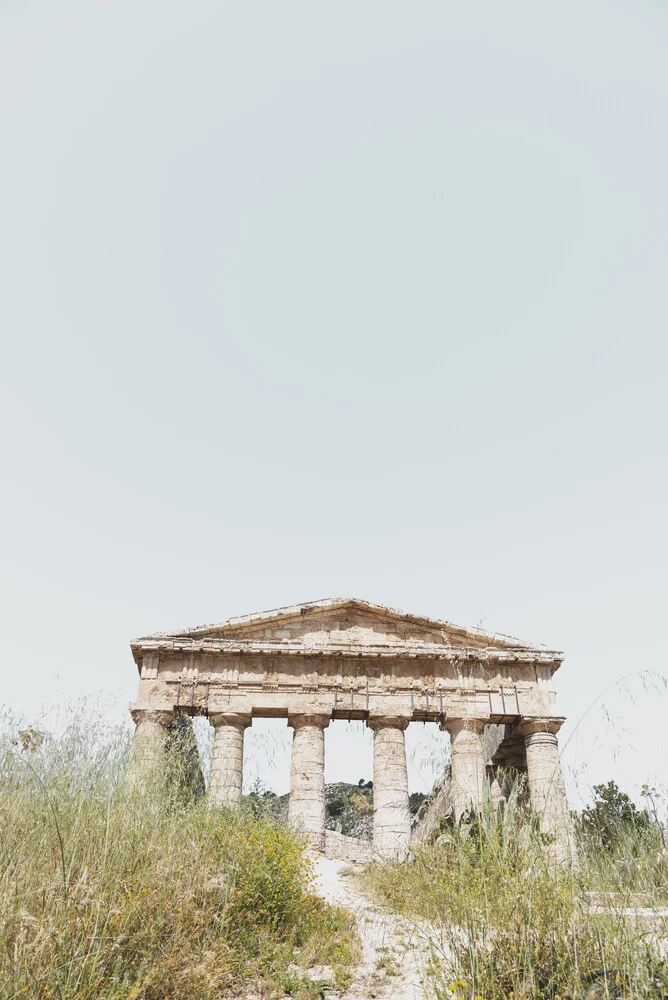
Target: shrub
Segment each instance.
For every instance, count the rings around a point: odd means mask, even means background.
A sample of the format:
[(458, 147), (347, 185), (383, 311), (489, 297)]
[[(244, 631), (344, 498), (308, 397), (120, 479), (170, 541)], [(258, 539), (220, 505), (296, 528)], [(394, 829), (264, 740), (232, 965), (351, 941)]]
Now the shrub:
[(652, 821), (647, 809), (639, 810), (627, 794), (620, 791), (614, 780), (607, 783), (594, 786), (595, 799), (593, 805), (583, 810), (580, 820), (582, 831), (604, 846), (613, 849), (629, 839), (636, 841), (637, 835), (646, 833), (652, 829)]

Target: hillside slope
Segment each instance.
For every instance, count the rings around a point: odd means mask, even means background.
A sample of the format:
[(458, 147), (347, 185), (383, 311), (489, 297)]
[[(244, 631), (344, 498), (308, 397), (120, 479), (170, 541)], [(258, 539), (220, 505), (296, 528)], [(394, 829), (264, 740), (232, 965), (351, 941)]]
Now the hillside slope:
[[(325, 789), (326, 803), (326, 829), (338, 832), (344, 835), (368, 840), (372, 838), (373, 824), (373, 783), (362, 780), (356, 784), (342, 782), (327, 784)], [(287, 821), (289, 796), (286, 794), (279, 796), (270, 791), (262, 793), (255, 791), (245, 797), (254, 810), (267, 815), (279, 822)], [(422, 793), (413, 793), (410, 797), (411, 813), (416, 813), (425, 797)]]

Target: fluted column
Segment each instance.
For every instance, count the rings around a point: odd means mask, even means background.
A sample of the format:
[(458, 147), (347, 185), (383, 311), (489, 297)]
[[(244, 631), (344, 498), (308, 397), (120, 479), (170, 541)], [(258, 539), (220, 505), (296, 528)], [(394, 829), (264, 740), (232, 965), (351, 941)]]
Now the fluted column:
[(306, 834), (311, 848), (324, 851), (325, 841), (325, 791), (324, 758), (324, 730), (329, 723), (329, 715), (294, 715), (289, 718), (289, 725), (294, 728), (291, 758), (291, 773), (288, 815), (289, 823)]
[(408, 724), (406, 720), (382, 717), (368, 720), (373, 732), (373, 791), (374, 813), (373, 841), (374, 853), (383, 859), (401, 859), (406, 855), (410, 841), (411, 823), (409, 804), (405, 738), (404, 731)]
[(155, 711), (144, 709), (132, 709), (131, 713), (135, 726), (129, 780), (131, 785), (136, 786), (143, 784), (155, 778), (164, 765), (169, 733), (169, 727), (173, 721), (173, 713), (168, 711)]
[(550, 838), (550, 849), (557, 861), (565, 861), (573, 849), (572, 828), (556, 733), (561, 722), (546, 720), (526, 721), (520, 722), (524, 735), (531, 810), (538, 820), (541, 831)]
[(486, 773), (486, 757), (483, 739), (484, 722), (480, 720), (459, 718), (446, 720), (443, 726), (449, 731), (451, 738), (451, 789), (454, 818), (457, 823), (469, 812), (480, 812), (483, 800), (483, 789)]
[(238, 808), (241, 802), (243, 779), (243, 761), (244, 731), (251, 723), (251, 715), (227, 714), (213, 714), (209, 718), (215, 730), (208, 794), (209, 804), (214, 807)]

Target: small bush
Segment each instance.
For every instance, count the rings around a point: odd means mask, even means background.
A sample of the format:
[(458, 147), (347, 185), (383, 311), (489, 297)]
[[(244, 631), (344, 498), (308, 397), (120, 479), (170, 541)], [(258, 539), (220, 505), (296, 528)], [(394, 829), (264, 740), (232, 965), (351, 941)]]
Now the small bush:
[(606, 784), (595, 785), (593, 790), (595, 797), (593, 805), (584, 809), (580, 817), (580, 827), (584, 838), (590, 838), (596, 846), (600, 845), (613, 850), (625, 841), (636, 844), (642, 836), (652, 830), (652, 820), (647, 809), (639, 810), (627, 794), (622, 792), (614, 781), (610, 781)]

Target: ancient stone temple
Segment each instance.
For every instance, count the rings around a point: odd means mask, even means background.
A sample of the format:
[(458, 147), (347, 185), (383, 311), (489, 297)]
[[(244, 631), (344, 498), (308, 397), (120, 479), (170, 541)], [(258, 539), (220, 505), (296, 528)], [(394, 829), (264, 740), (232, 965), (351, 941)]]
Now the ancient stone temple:
[(556, 736), (564, 720), (556, 713), (553, 677), (564, 654), (503, 635), (465, 628), (353, 599), (328, 599), (277, 609), (174, 632), (152, 634), (130, 644), (140, 675), (138, 699), (130, 708), (135, 724), (134, 779), (163, 752), (171, 722), (178, 716), (206, 716), (215, 730), (208, 797), (213, 805), (238, 807), (242, 793), (244, 731), (258, 717), (283, 717), (293, 729), (289, 820), (308, 834), (312, 847), (323, 849), (325, 837), (325, 729), (333, 719), (362, 720), (373, 730), (374, 850), (380, 857), (400, 857), (406, 852), (411, 835), (404, 733), (411, 721), (434, 721), (451, 736), (450, 793), (455, 820), (481, 807), (485, 795), (498, 803), (510, 772), (526, 772), (532, 809), (558, 856), (568, 853), (569, 816)]

